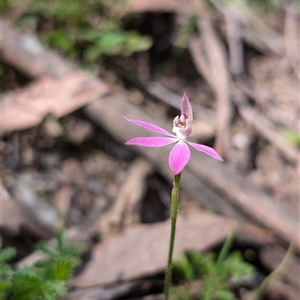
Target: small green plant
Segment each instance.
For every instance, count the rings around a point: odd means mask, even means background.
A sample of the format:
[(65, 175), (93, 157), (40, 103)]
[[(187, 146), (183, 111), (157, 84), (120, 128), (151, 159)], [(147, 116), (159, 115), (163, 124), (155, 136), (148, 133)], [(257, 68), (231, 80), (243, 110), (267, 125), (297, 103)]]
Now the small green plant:
[(175, 54), (181, 54), (183, 50), (187, 47), (190, 37), (193, 33), (195, 30), (197, 26), (197, 15), (191, 14), (193, 15), (187, 15), (178, 29), (174, 39), (173, 46), (176, 47), (172, 49)]
[[(150, 48), (152, 44), (151, 38), (140, 34), (136, 31), (123, 29), (122, 20), (122, 16), (118, 12), (114, 10), (114, 6), (105, 5), (103, 1), (99, 1), (89, 0), (85, 1), (79, 0), (67, 0), (63, 1), (59, 0), (46, 1), (40, 0), (27, 0), (26, 9), (17, 21), (20, 27), (29, 28), (37, 32), (41, 40), (46, 45), (58, 49), (70, 57), (80, 60), (83, 63), (92, 63), (98, 59), (102, 54), (111, 55), (128, 55), (134, 52), (144, 51)], [(24, 9), (24, 5), (22, 0), (11, 0), (9, 6), (7, 3), (6, 8), (16, 8), (19, 6)]]
[[(252, 265), (244, 261), (241, 251), (235, 251), (229, 254), (228, 253), (232, 240), (232, 235), (230, 235), (225, 242), (218, 257), (212, 252), (205, 254), (195, 251), (191, 251), (186, 254), (181, 254), (177, 261), (173, 262), (173, 266), (175, 277), (182, 285), (182, 287), (172, 287), (172, 293), (175, 298), (181, 300), (197, 299), (212, 300), (230, 300), (235, 299), (234, 295), (228, 288), (227, 283), (229, 279), (237, 278), (241, 276), (254, 273), (255, 269)], [(195, 293), (192, 288), (193, 283), (197, 282), (201, 280), (200, 290)]]
[(285, 130), (287, 131), (283, 131), (282, 134), (283, 138), (287, 141), (292, 145), (297, 146), (295, 147), (300, 147), (300, 135), (298, 131), (294, 130)]
[(16, 252), (14, 248), (10, 248), (2, 249), (2, 239), (0, 236), (0, 299), (5, 299), (8, 288), (9, 290), (10, 284), (10, 279), (13, 272), (12, 267), (7, 263), (16, 256)]
[(83, 250), (83, 246), (79, 244), (72, 245), (68, 245), (65, 231), (62, 231), (57, 234), (57, 242), (55, 246), (53, 246), (46, 242), (39, 242), (36, 248), (45, 253), (48, 256), (43, 260), (39, 261), (30, 267), (26, 267), (13, 271), (12, 267), (6, 262), (14, 257), (15, 251), (13, 248), (8, 248), (0, 251), (1, 270), (0, 293), (1, 299), (24, 300), (56, 300), (67, 292), (66, 280), (72, 277), (75, 268), (79, 266), (81, 262), (79, 256)]

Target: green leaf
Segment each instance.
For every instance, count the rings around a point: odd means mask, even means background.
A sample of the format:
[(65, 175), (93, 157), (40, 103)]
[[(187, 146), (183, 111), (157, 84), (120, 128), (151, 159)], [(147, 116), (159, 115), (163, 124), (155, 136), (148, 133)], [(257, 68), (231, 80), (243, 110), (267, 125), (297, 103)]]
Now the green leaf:
[(101, 48), (102, 53), (111, 54), (116, 54), (120, 53), (124, 46), (126, 42), (126, 34), (121, 30), (117, 30), (115, 31), (110, 31), (104, 32), (103, 36), (99, 38), (97, 42), (96, 43), (99, 48)]
[(222, 263), (221, 268), (218, 269), (219, 274), (225, 278), (234, 278), (249, 274), (251, 274), (255, 272), (255, 268), (251, 264), (244, 261), (242, 253), (239, 251), (234, 251), (234, 252), (230, 254), (226, 260)]
[(215, 299), (224, 300), (233, 300), (235, 299), (235, 295), (231, 292), (225, 289), (220, 289), (215, 291), (214, 290)]
[(45, 277), (43, 272), (39, 269), (32, 267), (28, 267), (20, 270), (13, 275), (11, 280), (12, 286), (11, 285), (12, 296), (12, 300), (38, 300), (42, 299), (49, 300), (56, 300), (58, 296), (64, 295), (67, 291), (66, 286), (64, 281), (56, 280), (49, 279)]
[(174, 299), (181, 300), (190, 300), (191, 298), (191, 296), (189, 292), (187, 291), (189, 290), (180, 289), (182, 288), (171, 287), (170, 290), (170, 294), (174, 296), (176, 298)]
[(56, 238), (57, 238), (57, 242), (58, 250), (62, 255), (64, 253), (68, 246), (67, 245), (67, 236), (66, 231), (61, 230), (63, 231), (58, 232)]
[(15, 249), (10, 247), (5, 249), (2, 249), (2, 237), (0, 237), (0, 262), (1, 266), (0, 271), (0, 275), (1, 277), (6, 276), (6, 277), (10, 275), (7, 273), (11, 272), (12, 268), (9, 264), (5, 263), (7, 262), (14, 258), (16, 254), (16, 250)]
[(0, 295), (6, 291), (10, 285), (10, 283), (8, 281), (0, 280)]
[(216, 265), (215, 260), (216, 262), (216, 257), (215, 253), (211, 252), (209, 252), (202, 256), (202, 269), (200, 270), (203, 274), (203, 272), (208, 273), (214, 274), (215, 273)]
[(80, 29), (79, 27), (76, 37), (77, 38), (79, 42), (93, 42), (97, 39), (101, 37), (102, 33), (97, 29), (89, 27), (88, 28), (84, 28)]
[(43, 41), (48, 45), (57, 48), (62, 51), (69, 52), (74, 46), (74, 40), (71, 35), (64, 31), (60, 30), (56, 30), (52, 32), (47, 36), (44, 36)]
[(130, 32), (127, 34), (126, 45), (126, 51), (130, 54), (134, 52), (138, 52), (147, 50), (148, 49), (152, 46), (152, 40), (150, 37), (144, 36), (140, 36), (138, 33), (134, 32)]
[(51, 278), (58, 280), (65, 280), (69, 279), (72, 275), (73, 274), (73, 270), (79, 265), (81, 261), (78, 259), (74, 257), (67, 256), (63, 256), (53, 263), (51, 267)]
[(204, 255), (201, 253), (197, 251), (190, 251), (188, 254), (189, 260), (190, 260), (192, 265), (193, 265), (197, 272), (197, 273), (199, 277), (201, 273), (206, 273), (207, 271), (207, 269), (204, 262)]
[(198, 17), (197, 15), (187, 15), (182, 25), (179, 29), (175, 36), (174, 41), (174, 46), (181, 48), (186, 48), (188, 42), (191, 35), (194, 31), (197, 25), (197, 21)]
[(44, 281), (41, 275), (41, 273), (36, 270), (32, 269), (34, 268), (24, 268), (17, 272), (13, 275), (11, 281), (12, 285), (11, 289), (13, 294), (12, 295), (12, 299), (15, 300), (24, 300), (35, 299), (39, 296), (41, 295), (41, 288)]
[[(66, 294), (67, 292), (67, 287), (65, 281), (55, 280), (48, 280), (45, 285), (45, 289), (44, 290), (45, 300), (48, 300), (57, 299), (57, 296), (62, 296)], [(48, 298), (46, 297), (48, 294)]]
[(216, 263), (218, 264), (223, 261), (228, 254), (233, 242), (234, 236), (234, 226), (233, 228), (223, 244), (220, 252)]
[(290, 130), (282, 132), (282, 135), (286, 141), (287, 141), (291, 144), (297, 147), (300, 147), (300, 135), (298, 131)]
[(3, 14), (3, 11), (9, 8), (9, 1), (7, 0), (1, 0), (0, 3), (0, 10)]
[(47, 254), (51, 257), (57, 257), (59, 255), (59, 251), (53, 246), (46, 242), (42, 241), (41, 241), (37, 243), (36, 248), (37, 249)]
[(193, 268), (189, 261), (188, 260), (186, 255), (184, 254), (180, 254), (178, 260), (174, 262), (173, 263), (173, 267), (174, 271), (180, 272), (182, 274), (183, 278), (189, 282), (191, 282), (194, 278), (194, 273)]
[(0, 251), (0, 261), (1, 265), (2, 263), (10, 260), (15, 257), (16, 254), (16, 250), (13, 248), (7, 248)]

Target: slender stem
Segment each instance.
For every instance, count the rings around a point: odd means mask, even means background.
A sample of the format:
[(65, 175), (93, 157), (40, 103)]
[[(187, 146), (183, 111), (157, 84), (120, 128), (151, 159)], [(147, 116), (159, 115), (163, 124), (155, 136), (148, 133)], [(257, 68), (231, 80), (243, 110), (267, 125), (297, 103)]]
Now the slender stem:
[(166, 272), (165, 275), (165, 286), (164, 288), (165, 300), (169, 300), (169, 293), (172, 275), (172, 261), (174, 245), (175, 238), (176, 224), (178, 208), (179, 198), (180, 181), (181, 177), (181, 173), (180, 173), (176, 175), (175, 174), (171, 198), (171, 229), (169, 247), (167, 266)]

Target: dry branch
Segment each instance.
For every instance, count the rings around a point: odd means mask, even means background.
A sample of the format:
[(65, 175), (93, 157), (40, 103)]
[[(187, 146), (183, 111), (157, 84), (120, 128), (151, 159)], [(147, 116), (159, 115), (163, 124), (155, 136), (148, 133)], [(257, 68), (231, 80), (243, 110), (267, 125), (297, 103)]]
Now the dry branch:
[(240, 14), (236, 7), (232, 6), (227, 6), (224, 11), (224, 16), (226, 27), (226, 33), (229, 51), (229, 67), (231, 74), (235, 77), (242, 75), (244, 72), (244, 62), (243, 43), (241, 33), (241, 29)]
[(35, 36), (21, 33), (13, 29), (10, 23), (0, 17), (1, 30), (0, 39), (0, 47), (1, 59), (18, 70), (33, 78), (41, 77), (45, 75), (48, 76), (60, 77), (71, 73), (78, 68), (76, 65), (69, 61), (65, 61), (64, 58), (58, 55), (53, 51), (47, 49), (42, 46)]
[(293, 146), (287, 143), (283, 137), (276, 131), (274, 126), (271, 121), (259, 113), (257, 112), (255, 108), (251, 108), (250, 105), (242, 104), (237, 101), (235, 101), (238, 107), (239, 112), (242, 117), (248, 124), (253, 126), (256, 130), (258, 132), (269, 141), (289, 160), (294, 163), (298, 163), (299, 159), (299, 151)]
[(111, 235), (116, 232), (120, 231), (123, 228), (139, 220), (138, 216), (140, 215), (140, 205), (145, 189), (145, 178), (149, 175), (152, 170), (151, 165), (147, 162), (143, 160), (136, 160), (132, 165), (129, 170), (124, 182), (120, 188), (119, 194), (114, 203), (112, 208), (106, 214), (101, 217), (98, 223), (98, 227), (102, 238)]
[[(276, 130), (276, 126), (268, 119), (257, 112), (248, 105), (233, 98), (232, 99), (237, 106), (241, 116), (248, 124), (253, 126), (260, 134), (272, 144), (293, 163), (298, 163), (299, 157), (299, 151), (293, 146), (284, 140)], [(189, 47), (197, 70), (205, 79), (210, 86), (214, 89), (216, 84), (214, 80), (214, 77), (208, 64), (203, 54), (203, 46), (200, 38), (195, 35), (189, 40)], [(262, 102), (261, 95), (250, 83), (242, 80), (238, 80), (230, 83), (235, 86), (240, 90), (248, 97), (253, 98), (258, 103)]]
[(206, 55), (208, 63), (208, 68), (211, 73), (211, 83), (213, 83), (213, 88), (216, 94), (217, 102), (217, 136), (215, 144), (216, 150), (225, 158), (230, 148), (230, 127), (232, 112), (230, 97), (230, 76), (228, 70), (227, 61), (224, 48), (221, 41), (218, 37), (211, 21), (210, 18), (202, 16), (199, 21), (198, 27), (201, 29), (201, 37), (203, 40), (204, 51)]
[[(261, 51), (273, 53), (277, 55), (281, 55), (284, 53), (283, 36), (272, 29), (258, 17), (250, 6), (244, 1), (240, 1), (239, 5), (232, 5), (235, 9), (239, 11), (241, 18), (241, 35), (244, 41), (253, 46)], [(119, 10), (122, 15), (129, 13), (158, 12), (165, 12), (195, 15), (202, 13), (209, 13), (209, 6), (203, 1), (197, 1), (193, 0), (185, 1), (183, 6), (182, 1), (178, 0), (126, 0), (125, 6), (122, 1), (122, 7), (116, 8), (114, 9)], [(210, 1), (224, 16), (229, 5), (221, 1), (211, 0)]]
[(282, 55), (284, 52), (283, 40), (283, 36), (275, 31), (266, 24), (253, 10), (246, 1), (242, 1), (238, 4), (230, 4), (215, 0), (209, 0), (224, 16), (227, 14), (230, 7), (239, 13), (241, 25), (241, 34), (245, 42), (253, 46), (261, 51), (273, 53), (277, 55)]
[(53, 228), (39, 220), (39, 219), (31, 209), (23, 203), (12, 197), (2, 184), (0, 180), (1, 200), (0, 204), (1, 208), (0, 228), (1, 232), (8, 233), (13, 236), (19, 235), (22, 231), (26, 231), (37, 238), (42, 239), (46, 239), (50, 237), (53, 233)]

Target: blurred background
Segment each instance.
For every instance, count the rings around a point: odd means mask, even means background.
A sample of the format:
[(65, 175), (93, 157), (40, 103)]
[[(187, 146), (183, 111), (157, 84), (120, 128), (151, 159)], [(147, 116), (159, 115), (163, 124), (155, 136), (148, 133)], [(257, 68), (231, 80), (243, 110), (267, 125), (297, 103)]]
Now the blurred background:
[(2, 248), (0, 258), (2, 264), (0, 294), (5, 299), (162, 299), (164, 273), (169, 235), (169, 209), (173, 177), (168, 165), (169, 148), (152, 149), (124, 146), (126, 140), (138, 136), (151, 136), (149, 132), (126, 121), (123, 116), (147, 120), (171, 131), (173, 118), (179, 114), (181, 96), (186, 92), (194, 110), (192, 141), (214, 147), (225, 160), (222, 164), (192, 150), (192, 158), (183, 173), (175, 256), (172, 297), (176, 299), (299, 299), (299, 124), (299, 36), (300, 20), (299, 1), (295, 0), (159, 0), (123, 0), (117, 1), (95, 0), (1, 0), (1, 15), (0, 73), (1, 81), (1, 226)]

